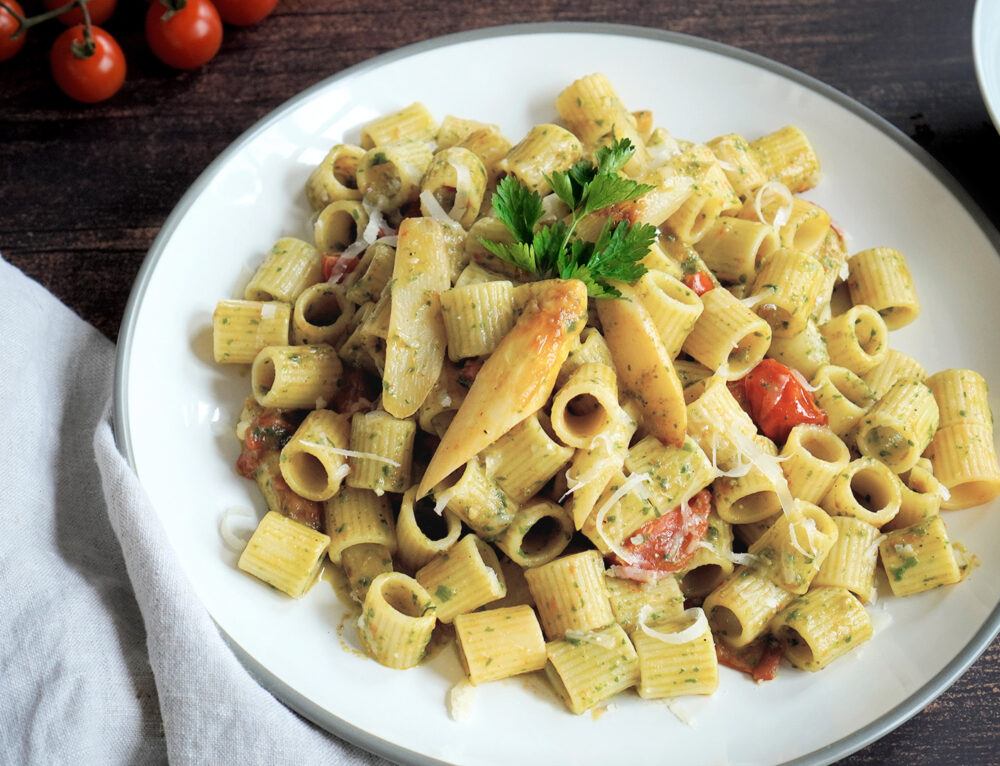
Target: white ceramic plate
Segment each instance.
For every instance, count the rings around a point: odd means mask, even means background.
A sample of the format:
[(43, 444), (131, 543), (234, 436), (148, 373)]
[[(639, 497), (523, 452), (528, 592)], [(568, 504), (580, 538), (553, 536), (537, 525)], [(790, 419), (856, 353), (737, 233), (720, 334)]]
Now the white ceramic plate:
[(976, 73), (982, 95), (995, 126), (1000, 130), (1000, 3), (995, 0), (978, 0), (975, 7), (972, 33), (973, 55)]
[[(335, 76), (297, 97), (246, 133), (207, 169), (169, 218), (143, 266), (128, 311), (120, 344), (116, 422), (119, 440), (151, 497), (192, 585), (241, 658), (272, 692), (321, 725), (383, 755), (410, 763), (507, 764), (521, 762), (582, 764), (676, 762), (685, 764), (827, 762), (859, 748), (913, 715), (971, 663), (1000, 624), (1000, 508), (981, 508), (948, 515), (948, 526), (983, 562), (963, 584), (899, 601), (886, 597), (874, 609), (878, 622), (893, 621), (867, 644), (815, 676), (783, 667), (777, 681), (756, 687), (747, 677), (724, 668), (716, 696), (678, 703), (694, 720), (685, 726), (662, 704), (623, 694), (603, 716), (572, 716), (538, 680), (500, 682), (478, 689), (471, 721), (456, 724), (446, 713), (444, 696), (461, 675), (455, 651), (445, 651), (431, 665), (405, 672), (390, 671), (343, 648), (338, 630), (343, 608), (323, 581), (300, 602), (287, 599), (240, 572), (218, 534), (218, 516), (230, 505), (262, 507), (252, 483), (237, 477), (232, 468), (238, 449), (230, 429), (250, 388), (245, 371), (211, 363), (210, 318), (217, 299), (236, 296), (273, 241), (284, 235), (310, 236), (303, 182), (329, 146), (343, 138), (357, 140), (361, 123), (419, 99), (439, 118), (451, 113), (499, 124), (515, 141), (534, 123), (554, 119), (554, 97), (570, 81), (592, 71), (605, 71), (631, 108), (649, 108), (674, 135), (701, 141), (729, 131), (753, 137), (792, 122), (809, 134), (823, 163), (825, 179), (808, 197), (827, 207), (850, 235), (853, 249), (892, 244), (908, 256), (925, 311), (916, 323), (893, 335), (894, 346), (918, 356), (930, 370), (971, 365), (1000, 383), (1000, 350), (992, 333), (1000, 321), (996, 236), (956, 184), (922, 151), (875, 115), (824, 85), (766, 60), (712, 43), (653, 30), (573, 24), (504, 28), (463, 34), (390, 53)], [(350, 628), (342, 640), (357, 642)]]

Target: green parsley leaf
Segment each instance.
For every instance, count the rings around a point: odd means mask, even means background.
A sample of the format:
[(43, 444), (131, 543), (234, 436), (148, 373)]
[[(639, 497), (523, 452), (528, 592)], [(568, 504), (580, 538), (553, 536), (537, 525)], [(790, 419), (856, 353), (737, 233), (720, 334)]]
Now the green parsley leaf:
[(617, 175), (636, 151), (628, 139), (621, 139), (595, 152), (596, 164), (583, 159), (568, 169), (545, 176), (555, 193), (573, 211), (570, 224), (560, 221), (534, 230), (543, 215), (541, 197), (510, 176), (501, 181), (493, 198), (494, 213), (517, 240), (516, 244), (480, 240), (484, 247), (498, 257), (543, 278), (555, 275), (565, 279), (579, 279), (587, 285), (589, 296), (599, 298), (620, 297), (621, 292), (608, 282), (613, 280), (633, 283), (647, 271), (641, 263), (656, 235), (655, 227), (607, 220), (597, 241), (593, 243), (573, 238), (574, 229), (583, 217), (611, 206), (635, 199), (654, 188)]
[(653, 189), (652, 186), (640, 184), (633, 180), (614, 175), (599, 174), (589, 186), (584, 208), (584, 214), (588, 214), (602, 209), (609, 206), (631, 200)]
[(600, 174), (617, 174), (631, 158), (635, 152), (635, 148), (627, 137), (613, 143), (610, 147), (602, 146), (595, 153), (598, 167), (596, 171)]
[(493, 205), (496, 216), (519, 242), (527, 243), (532, 241), (535, 226), (543, 215), (542, 201), (537, 192), (529, 189), (512, 176), (507, 176), (499, 182), (493, 198)]
[(532, 273), (539, 273), (534, 251), (531, 245), (524, 243), (504, 243), (480, 238), (480, 242), (487, 250), (501, 259)]

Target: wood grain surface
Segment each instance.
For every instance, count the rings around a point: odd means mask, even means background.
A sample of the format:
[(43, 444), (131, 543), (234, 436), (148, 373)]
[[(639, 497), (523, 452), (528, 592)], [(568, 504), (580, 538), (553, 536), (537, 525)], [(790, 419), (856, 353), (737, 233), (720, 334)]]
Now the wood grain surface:
[[(143, 1), (119, 0), (119, 9), (106, 27), (120, 39), (130, 67), (124, 90), (106, 104), (83, 108), (65, 99), (49, 78), (46, 52), (60, 25), (48, 24), (33, 30), (24, 49), (14, 60), (0, 65), (0, 253), (114, 340), (133, 280), (158, 230), (189, 185), (225, 147), (260, 118), (303, 89), (344, 68), (401, 46), (448, 33), (508, 23), (574, 21), (632, 24), (695, 35), (755, 52), (803, 71), (865, 104), (922, 145), (960, 182), (995, 225), (1000, 224), (1000, 196), (996, 182), (1000, 142), (977, 89), (971, 53), (972, 0), (700, 0), (604, 0), (515, 0), (497, 5), (450, 0), (399, 3), (388, 0), (281, 0), (274, 15), (252, 28), (226, 28), (221, 54), (196, 73), (178, 73), (159, 63), (145, 47), (142, 33)], [(1000, 764), (1000, 642), (996, 641), (946, 693), (896, 730), (841, 762), (849, 764)], [(41, 2), (25, 1), (26, 10), (36, 12)]]

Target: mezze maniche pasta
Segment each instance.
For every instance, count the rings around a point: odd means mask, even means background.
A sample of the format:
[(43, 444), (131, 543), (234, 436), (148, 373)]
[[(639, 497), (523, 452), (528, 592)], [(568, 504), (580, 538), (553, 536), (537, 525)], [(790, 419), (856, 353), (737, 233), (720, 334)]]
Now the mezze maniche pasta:
[(236, 431), (243, 447), (236, 469), (259, 486), (268, 509), (239, 558), (238, 567), (296, 599), (307, 593), (322, 567), (340, 567), (358, 609), (357, 642), (376, 662), (400, 670), (420, 663), (435, 632), (451, 635), (472, 685), (540, 671), (569, 710), (579, 714), (632, 687), (644, 699), (714, 693), (721, 662), (767, 680), (783, 659), (800, 670), (817, 671), (870, 638), (880, 563), (894, 598), (960, 582), (974, 561), (947, 533), (947, 512), (989, 501), (1000, 492), (1000, 476), (985, 380), (968, 368), (933, 372), (892, 346), (891, 332), (915, 320), (921, 307), (904, 255), (888, 245), (851, 253), (829, 212), (800, 196), (820, 181), (820, 164), (806, 134), (792, 125), (752, 139), (728, 133), (700, 144), (674, 137), (647, 111), (628, 111), (606, 77), (594, 73), (571, 84), (556, 98), (554, 119), (512, 142), (496, 126), (449, 114), (439, 122), (418, 102), (364, 125), (357, 144), (337, 144), (310, 174), (304, 191), (314, 210), (314, 240), (278, 239), (238, 299), (220, 300), (214, 314), (214, 353), (218, 363), (249, 365), (252, 388)]

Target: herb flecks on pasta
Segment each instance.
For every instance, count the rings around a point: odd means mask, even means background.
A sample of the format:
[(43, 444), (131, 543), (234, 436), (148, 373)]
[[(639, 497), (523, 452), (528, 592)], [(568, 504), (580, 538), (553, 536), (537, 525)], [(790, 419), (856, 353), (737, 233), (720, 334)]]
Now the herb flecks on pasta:
[(644, 699), (714, 693), (723, 663), (763, 680), (834, 664), (874, 634), (867, 607), (876, 600), (881, 565), (895, 599), (959, 583), (975, 564), (944, 523), (950, 510), (988, 502), (1000, 494), (1000, 474), (985, 380), (972, 370), (929, 371), (893, 346), (892, 331), (919, 318), (918, 290), (902, 253), (887, 246), (851, 252), (828, 212), (799, 196), (820, 181), (820, 162), (805, 133), (791, 125), (749, 140), (733, 132), (698, 143), (675, 138), (646, 110), (630, 112), (606, 77), (595, 73), (570, 84), (555, 101), (561, 125), (541, 122), (515, 144), (495, 125), (449, 115), (438, 125), (427, 108), (415, 103), (361, 127), (356, 144), (336, 144), (305, 183), (316, 218), (312, 243), (286, 235), (276, 242), (242, 294), (219, 302), (213, 316), (215, 361), (251, 366), (252, 388), (236, 431), (243, 448), (236, 470), (256, 482), (268, 510), (239, 560), (239, 568), (295, 598), (305, 596), (322, 566), (338, 567), (358, 609), (358, 643), (386, 667), (410, 668), (453, 633), (470, 684), (542, 672), (572, 713), (580, 713), (633, 686)]

